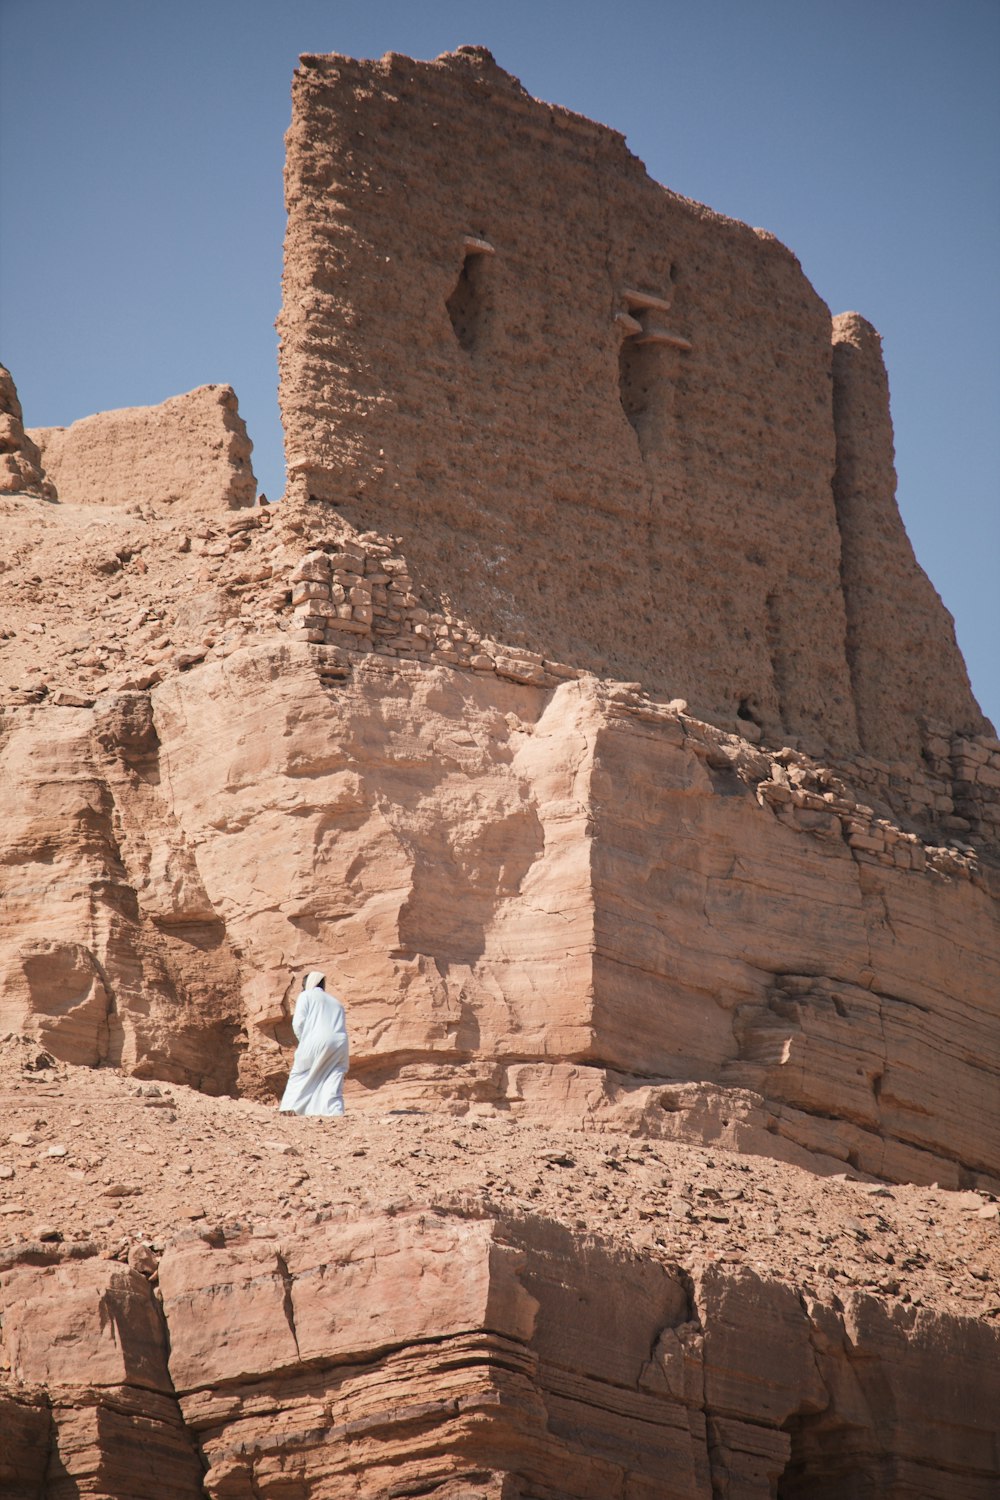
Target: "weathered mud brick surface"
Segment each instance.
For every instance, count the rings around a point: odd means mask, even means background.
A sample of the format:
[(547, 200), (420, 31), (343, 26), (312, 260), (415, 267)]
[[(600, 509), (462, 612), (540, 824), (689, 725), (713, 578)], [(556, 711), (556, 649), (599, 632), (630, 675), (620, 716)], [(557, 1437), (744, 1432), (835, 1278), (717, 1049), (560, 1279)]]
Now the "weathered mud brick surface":
[(230, 386), (205, 386), (152, 407), (127, 408), (86, 417), (66, 428), (36, 428), (29, 434), (40, 449), (42, 464), (61, 501), (77, 504), (124, 505), (148, 502), (194, 509), (207, 505), (224, 509), (254, 505), (257, 490), (250, 459), (252, 447)]
[(856, 317), (838, 321), (833, 360), (830, 316), (790, 252), (770, 235), (725, 218), (652, 182), (618, 133), (532, 98), (480, 48), (467, 48), (425, 64), (394, 54), (372, 64), (337, 56), (304, 58), (295, 80), (286, 180), (288, 211), (280, 373), (292, 496), (326, 502), (360, 528), (400, 534), (409, 560), (479, 632), (687, 699), (702, 718), (743, 718), (775, 738), (795, 734), (815, 745), (919, 759), (919, 712), (971, 733), (984, 730), (947, 615), (917, 565), (895, 511), (891, 427), (877, 335)]

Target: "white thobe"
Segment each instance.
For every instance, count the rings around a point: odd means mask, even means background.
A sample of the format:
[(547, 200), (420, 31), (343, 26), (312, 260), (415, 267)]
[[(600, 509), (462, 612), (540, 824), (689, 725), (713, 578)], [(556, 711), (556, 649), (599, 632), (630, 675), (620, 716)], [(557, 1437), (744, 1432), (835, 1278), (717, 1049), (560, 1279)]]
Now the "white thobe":
[(291, 1022), (298, 1042), (289, 1078), (279, 1109), (305, 1115), (344, 1115), (342, 1092), (343, 1081), (349, 1067), (349, 1048), (344, 1009), (340, 1002), (319, 987), (301, 991), (296, 1001)]

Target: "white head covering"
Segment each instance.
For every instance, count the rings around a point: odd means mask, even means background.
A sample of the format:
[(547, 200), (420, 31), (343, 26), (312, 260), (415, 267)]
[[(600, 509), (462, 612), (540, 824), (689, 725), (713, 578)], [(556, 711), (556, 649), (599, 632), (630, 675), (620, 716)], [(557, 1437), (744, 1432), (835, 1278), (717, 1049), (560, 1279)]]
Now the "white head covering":
[(310, 971), (305, 978), (303, 986), (303, 991), (315, 988), (323, 988), (325, 981), (325, 975), (319, 971)]

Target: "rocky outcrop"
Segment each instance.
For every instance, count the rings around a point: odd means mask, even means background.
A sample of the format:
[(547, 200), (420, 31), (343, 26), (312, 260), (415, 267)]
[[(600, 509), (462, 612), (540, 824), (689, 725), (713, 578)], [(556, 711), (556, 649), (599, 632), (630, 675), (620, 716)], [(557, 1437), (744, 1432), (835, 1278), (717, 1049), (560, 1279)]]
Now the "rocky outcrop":
[(68, 427), (34, 428), (29, 434), (42, 453), (45, 469), (61, 500), (75, 504), (123, 506), (140, 503), (171, 505), (181, 510), (222, 510), (254, 505), (257, 488), (251, 465), (252, 446), (238, 412), (236, 397), (230, 386), (208, 385), (150, 407), (127, 408), (86, 417)]
[[(972, 1320), (908, 1309), (891, 1312), (876, 1298), (853, 1294), (826, 1304), (749, 1270), (708, 1263), (689, 1273), (662, 1257), (626, 1255), (598, 1236), (580, 1236), (547, 1219), (406, 1212), (389, 1217), (323, 1215), (283, 1226), (242, 1224), (180, 1235), (159, 1261), (157, 1303), (144, 1276), (105, 1259), (21, 1266), (0, 1273), (3, 1334), (18, 1463), (31, 1422), (48, 1423), (32, 1481), (52, 1496), (75, 1484), (114, 1497), (278, 1497), (292, 1485), (311, 1496), (553, 1496), (600, 1500), (611, 1494), (692, 1500), (728, 1492), (750, 1500), (863, 1492), (986, 1500), (998, 1462), (994, 1426), (998, 1332)], [(48, 1411), (35, 1404), (39, 1387), (48, 1394)]]
[(0, 1393), (0, 1414), (13, 1424), (3, 1435), (9, 1470), (4, 1495), (57, 1497), (86, 1493), (124, 1500), (193, 1500), (202, 1494), (201, 1468), (190, 1436), (185, 1430), (167, 1371), (165, 1330), (148, 1281), (134, 1271), (103, 1259), (52, 1260), (39, 1266), (30, 1262), (47, 1259), (40, 1251), (0, 1272), (0, 1317), (9, 1387)]
[(23, 427), (23, 414), (12, 376), (5, 367), (0, 366), (0, 494), (23, 494), (50, 499), (54, 498), (54, 490), (43, 474), (39, 448)]
[(846, 362), (846, 321), (837, 323), (832, 358), (830, 316), (791, 254), (770, 235), (722, 217), (653, 183), (618, 133), (531, 97), (480, 48), (464, 48), (428, 63), (390, 54), (378, 62), (307, 55), (296, 75), (286, 169), (287, 228), (280, 361), (290, 500), (326, 528), (332, 510), (358, 527), (399, 534), (412, 566), (477, 633), (687, 700), (698, 717), (728, 725), (737, 717), (769, 739), (920, 764), (922, 713), (945, 719), (954, 732), (986, 733), (956, 649), (950, 620), (915, 562), (896, 510), (885, 374)]
[[(0, 754), (4, 804), (13, 810), (3, 836), (4, 925), (0, 1028), (30, 1032), (59, 1056), (90, 1066), (104, 1063), (194, 1083), (218, 1093), (235, 1083), (233, 983), (237, 969), (180, 829), (157, 795), (156, 740), (146, 702), (125, 698), (97, 717), (88, 710), (52, 709), (55, 719), (40, 741), (30, 710), (5, 727)], [(132, 791), (126, 802), (115, 795), (124, 780)], [(49, 897), (39, 903), (38, 879), (45, 879)], [(114, 735), (115, 754), (107, 754), (102, 743)]]
[[(967, 1360), (961, 1383), (968, 1390), (973, 1369), (990, 1386), (997, 1333), (977, 1327), (970, 1343), (956, 1323), (917, 1315), (896, 1325), (872, 1299), (853, 1299), (841, 1310), (804, 1305), (794, 1292), (747, 1273), (711, 1268), (691, 1279), (663, 1262), (627, 1258), (542, 1220), (510, 1221), (404, 1216), (282, 1234), (237, 1232), (209, 1249), (196, 1237), (163, 1257), (159, 1277), (171, 1340), (170, 1368), (187, 1423), (201, 1437), (209, 1495), (265, 1494), (292, 1475), (314, 1495), (335, 1494), (356, 1483), (367, 1493), (423, 1493), (548, 1494), (601, 1500), (609, 1494), (692, 1497), (717, 1494), (722, 1476), (739, 1472), (743, 1496), (835, 1494), (881, 1470), (931, 1496), (949, 1496), (957, 1467), (970, 1495), (983, 1494), (993, 1463), (986, 1391), (974, 1408), (948, 1400), (923, 1432), (911, 1425), (948, 1365)], [(851, 1439), (834, 1467), (824, 1453), (847, 1430)], [(406, 1389), (406, 1402), (385, 1410), (385, 1385)], [(276, 1403), (259, 1389), (281, 1372), (283, 1397)], [(969, 1427), (983, 1436), (967, 1447)]]
[(798, 767), (631, 693), (582, 678), (548, 690), (454, 669), (279, 642), (244, 649), (168, 678), (149, 693), (108, 694), (91, 709), (24, 707), (12, 715), (0, 751), (0, 773), (20, 814), (6, 824), (3, 1026), (33, 1034), (57, 1056), (211, 1089), (273, 1090), (288, 1070), (288, 1001), (316, 950), (351, 1012), (353, 1107), (471, 1098), (528, 1113), (556, 1106), (579, 1116), (637, 1110), (649, 1132), (703, 1134), (708, 1113), (722, 1142), (843, 1164), (901, 1180), (971, 1183), (1000, 1177), (1000, 1142), (988, 1124), (1000, 1070), (995, 876), (975, 857), (935, 850), (888, 823), (881, 842), (855, 831), (860, 806), (832, 776), (824, 793), (793, 796)]

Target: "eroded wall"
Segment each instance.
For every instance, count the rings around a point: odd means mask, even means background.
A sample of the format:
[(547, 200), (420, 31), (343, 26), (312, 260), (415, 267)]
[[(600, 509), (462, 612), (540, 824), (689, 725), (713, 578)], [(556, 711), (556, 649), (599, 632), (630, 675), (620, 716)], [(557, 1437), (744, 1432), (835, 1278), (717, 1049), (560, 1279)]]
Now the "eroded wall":
[[(327, 502), (358, 526), (399, 533), (417, 572), (447, 593), (455, 613), (496, 638), (685, 698), (699, 714), (846, 751), (859, 749), (858, 704), (867, 726), (880, 691), (864, 673), (852, 684), (833, 476), (838, 456), (831, 395), (830, 317), (791, 253), (768, 234), (720, 216), (653, 183), (618, 133), (533, 99), (481, 49), (467, 48), (425, 64), (392, 53), (378, 63), (306, 56), (295, 80), (286, 172), (288, 224), (281, 333), (281, 387), (292, 500)], [(869, 739), (912, 760), (919, 751), (920, 684), (927, 672), (950, 679), (941, 710), (955, 729), (982, 730), (943, 610), (909, 578), (913, 560), (901, 529), (865, 564), (902, 578), (921, 620), (918, 647), (887, 617), (853, 611), (855, 663), (876, 652), (906, 659), (887, 693), (893, 710)], [(871, 413), (875, 463), (891, 475), (891, 441), (886, 453), (881, 409)], [(853, 582), (869, 533), (863, 526), (847, 551)]]
[(25, 494), (52, 499), (52, 487), (45, 482), (38, 446), (24, 430), (22, 409), (12, 376), (5, 367), (0, 366), (0, 494)]
[(842, 541), (842, 574), (847, 620), (847, 651), (860, 738), (866, 752), (891, 760), (916, 761), (930, 746), (917, 714), (945, 722), (957, 730), (982, 728), (950, 617), (914, 555), (895, 501), (896, 482), (888, 390), (879, 334), (862, 317), (850, 312), (833, 319), (833, 403), (837, 450), (834, 490)]
[(231, 386), (206, 385), (155, 406), (127, 408), (90, 415), (68, 427), (33, 428), (29, 434), (41, 451), (46, 473), (63, 502), (84, 505), (170, 504), (183, 509), (232, 509), (255, 504), (256, 486), (251, 463), (252, 448)]

